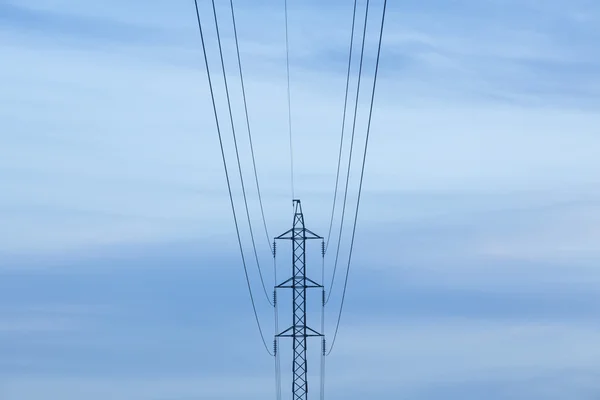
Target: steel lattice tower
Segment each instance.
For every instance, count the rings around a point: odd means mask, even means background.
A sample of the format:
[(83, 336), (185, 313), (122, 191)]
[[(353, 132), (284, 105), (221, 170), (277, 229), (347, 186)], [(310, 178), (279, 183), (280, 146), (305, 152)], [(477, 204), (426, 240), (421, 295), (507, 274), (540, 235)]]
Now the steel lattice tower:
[(292, 368), (293, 378), (292, 386), (293, 400), (307, 400), (308, 392), (307, 369), (307, 359), (306, 354), (308, 337), (323, 337), (322, 333), (319, 333), (307, 326), (306, 301), (307, 288), (322, 288), (323, 286), (310, 279), (306, 275), (306, 240), (317, 239), (324, 239), (305, 228), (304, 219), (300, 200), (294, 200), (294, 211), (293, 228), (274, 239), (279, 240), (292, 240), (292, 277), (275, 287), (276, 291), (283, 288), (292, 289), (293, 309), (293, 325), (275, 336), (279, 337), (289, 337), (293, 339), (293, 364)]

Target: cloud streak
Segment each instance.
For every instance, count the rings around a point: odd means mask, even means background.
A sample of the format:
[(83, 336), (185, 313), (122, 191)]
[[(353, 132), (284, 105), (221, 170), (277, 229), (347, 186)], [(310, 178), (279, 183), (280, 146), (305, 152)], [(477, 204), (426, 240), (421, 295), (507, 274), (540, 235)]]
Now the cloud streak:
[[(390, 9), (353, 270), (337, 351), (328, 363), (328, 390), (332, 398), (407, 397), (428, 400), (455, 398), (595, 398), (599, 367), (594, 348), (599, 277), (597, 270), (598, 163), (597, 106), (598, 83), (596, 47), (600, 9), (587, 1), (463, 1), (403, 2)], [(191, 4), (109, 0), (102, 5), (70, 0), (0, 1), (1, 44), (5, 61), (0, 66), (0, 194), (0, 301), (1, 371), (0, 398), (30, 400), (51, 394), (62, 398), (119, 399), (265, 398), (272, 395), (272, 362), (262, 355), (248, 300), (229, 210), (214, 123)], [(351, 8), (346, 3), (310, 1), (291, 5), (292, 71), (298, 188), (311, 230), (325, 234), (332, 194), (343, 101), (345, 48), (349, 35)], [(239, 1), (238, 16), (256, 154), (271, 234), (283, 232), (290, 225), (282, 10), (277, 2), (266, 0), (251, 3)], [(259, 251), (268, 285), (272, 285), (271, 258), (261, 236)], [(251, 166), (242, 119), (236, 118), (245, 171)], [(272, 333), (272, 310), (261, 301), (258, 311), (267, 333)], [(226, 7), (221, 10), (225, 48), (231, 50), (231, 27), (225, 23)], [(364, 143), (365, 114), (359, 115), (357, 143)], [(352, 169), (350, 204), (355, 200), (358, 169)], [(260, 223), (256, 195), (250, 197), (253, 222)], [(231, 132), (225, 131), (227, 157), (233, 167)], [(282, 249), (279, 274), (289, 273), (286, 250)], [(238, 87), (233, 90), (235, 114), (242, 117)], [(250, 264), (253, 289), (260, 290), (255, 265)], [(219, 82), (217, 101), (225, 119), (224, 96)], [(214, 37), (209, 33), (211, 61), (216, 62)], [(317, 269), (318, 248), (313, 251), (309, 268)], [(248, 229), (242, 225), (245, 248), (249, 252)], [(327, 313), (328, 330), (335, 317), (335, 307)], [(372, 71), (373, 54), (367, 55), (367, 71)], [(232, 82), (236, 82), (236, 69), (227, 69)], [(235, 199), (240, 206), (241, 194), (236, 183)], [(331, 275), (331, 253), (325, 261)], [(341, 287), (335, 286), (334, 307)]]

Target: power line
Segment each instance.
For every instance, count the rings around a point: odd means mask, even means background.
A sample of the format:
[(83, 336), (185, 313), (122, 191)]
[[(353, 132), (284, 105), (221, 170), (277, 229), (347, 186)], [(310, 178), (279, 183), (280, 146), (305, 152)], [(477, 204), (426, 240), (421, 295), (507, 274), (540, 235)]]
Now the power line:
[(289, 26), (288, 15), (288, 4), (287, 0), (284, 1), (285, 21), (285, 30), (286, 52), (287, 85), (288, 120), (289, 139), (290, 147), (291, 178), (292, 201), (295, 199), (294, 178), (294, 166), (293, 147), (292, 124), (291, 99), (290, 71), (289, 50), (289, 31), (288, 24)]
[[(277, 292), (275, 288), (273, 294), (274, 311), (275, 323), (274, 321), (275, 331), (274, 345), (275, 363), (275, 380), (276, 400), (282, 400), (281, 375), (280, 353), (279, 351), (279, 337), (277, 336), (279, 332), (279, 313), (278, 309)], [(277, 269), (276, 252), (277, 246), (275, 240), (272, 245), (273, 251), (273, 263), (275, 286), (278, 285), (277, 276)]]
[(379, 67), (382, 42), (387, 5), (387, 0), (384, 0), (379, 37), (378, 49), (371, 97), (364, 151), (361, 172), (358, 195), (353, 227), (350, 249), (342, 298), (334, 335), (331, 346), (327, 355), (330, 354), (334, 347), (338, 332), (345, 298), (352, 255), (355, 237), (358, 216), (362, 190), (366, 161), (370, 132), (373, 110), (377, 79)]
[(322, 259), (321, 272), (322, 291), (321, 308), (321, 334), (323, 335), (322, 340), (321, 356), (320, 373), (320, 400), (325, 400), (325, 372), (326, 342), (324, 334), (325, 332), (325, 289), (324, 285), (325, 279), (325, 258), (326, 248), (325, 243), (326, 242), (322, 241), (321, 246)]
[(237, 162), (245, 208), (254, 254), (263, 290), (266, 298), (269, 304), (273, 305), (267, 292), (262, 273), (256, 247), (249, 210), (245, 187), (241, 165), (238, 148), (232, 109), (227, 78), (227, 73), (226, 75), (219, 27), (216, 9), (215, 0), (212, 0), (212, 5), (219, 51), (227, 101), (231, 126)]
[(231, 12), (232, 17), (238, 64), (240, 74), (240, 78), (246, 121), (252, 159), (254, 173), (259, 202), (263, 223), (264, 229), (269, 247), (272, 254), (274, 250), (271, 244), (266, 221), (262, 199), (257, 170), (254, 150), (250, 125), (246, 94), (240, 53), (235, 14), (233, 0), (230, 0)]
[(350, 77), (353, 49), (356, 18), (357, 0), (355, 0), (354, 3), (350, 45), (349, 52), (347, 74), (344, 105), (341, 132), (336, 178), (333, 201), (331, 216), (328, 235), (327, 236), (325, 252), (328, 250), (335, 212), (337, 197), (343, 148), (343, 143), (347, 110)]
[(356, 96), (355, 101), (353, 122), (349, 155), (343, 202), (342, 208), (342, 212), (338, 237), (337, 247), (332, 278), (326, 303), (328, 303), (331, 296), (337, 269), (341, 244), (341, 239), (343, 230), (345, 215), (347, 200), (349, 182), (352, 159), (353, 149), (356, 129), (356, 125), (360, 93), (364, 54), (366, 38), (366, 34), (368, 23), (368, 17), (370, 2), (370, 0), (367, 0), (366, 4), (364, 24), (361, 49)]
[(228, 190), (237, 236), (243, 267), (250, 296), (251, 301), (254, 314), (261, 339), (266, 351), (271, 355), (273, 355), (267, 346), (258, 316), (252, 291), (249, 279), (248, 272), (243, 249), (233, 198), (230, 181), (223, 144), (217, 109), (216, 104), (206, 49), (199, 9), (197, 0), (194, 0), (197, 19), (200, 36), (207, 74), (213, 109), (217, 130), (225, 173)]

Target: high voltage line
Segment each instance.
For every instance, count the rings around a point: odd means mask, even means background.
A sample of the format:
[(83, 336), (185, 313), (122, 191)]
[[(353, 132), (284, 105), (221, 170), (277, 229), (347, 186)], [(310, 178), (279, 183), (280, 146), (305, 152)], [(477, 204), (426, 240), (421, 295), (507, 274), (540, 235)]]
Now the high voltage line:
[(291, 184), (292, 200), (295, 199), (294, 174), (294, 160), (292, 126), (292, 117), (291, 94), (290, 74), (289, 43), (289, 29), (288, 6), (288, 0), (284, 0), (285, 28), (286, 61), (287, 81), (287, 94), (288, 116), (289, 143), (290, 147)]
[(364, 26), (362, 36), (362, 42), (360, 59), (356, 94), (355, 101), (352, 130), (350, 146), (347, 169), (345, 186), (342, 209), (335, 260), (332, 278), (326, 302), (328, 304), (331, 295), (337, 269), (341, 244), (341, 239), (345, 216), (348, 190), (354, 143), (356, 129), (357, 115), (360, 93), (361, 82), (363, 66), (365, 45), (370, 1), (367, 0), (365, 11)]
[[(273, 253), (275, 248), (271, 247), (271, 242), (267, 226), (264, 210), (258, 175), (253, 144), (248, 110), (246, 93), (244, 81), (242, 64), (241, 60), (237, 29), (233, 0), (230, 0), (230, 4), (236, 50), (242, 92), (245, 116), (251, 153), (256, 186), (261, 213), (266, 238), (272, 253)], [(263, 289), (264, 287), (264, 281), (263, 283)]]
[[(351, 241), (345, 279), (341, 303), (333, 339), (329, 350), (328, 355), (332, 352), (338, 333), (347, 287), (349, 273), (353, 251), (358, 216), (362, 190), (367, 154), (372, 118), (377, 79), (378, 75), (380, 60), (381, 50), (385, 21), (387, 5), (387, 0), (384, 1), (379, 38), (377, 56), (374, 76), (370, 104), (367, 128), (361, 172), (359, 186), (357, 202), (353, 225)], [(368, 0), (367, 1), (367, 10), (368, 8)]]
[[(288, 127), (289, 138), (291, 191), (294, 207), (294, 228), (274, 239), (288, 239), (292, 241), (293, 258), (292, 277), (279, 285), (277, 279), (276, 242), (272, 244), (266, 221), (253, 142), (240, 50), (236, 19), (233, 0), (229, 0), (244, 110), (246, 127), (250, 146), (254, 176), (264, 231), (273, 259), (275, 290), (271, 301), (266, 289), (252, 226), (239, 151), (221, 38), (215, 0), (211, 0), (222, 75), (225, 88), (229, 120), (231, 127), (246, 216), (255, 260), (266, 299), (274, 309), (276, 329), (273, 351), (269, 350), (258, 314), (247, 267), (225, 153), (221, 128), (207, 52), (198, 0), (194, 0), (197, 20), (224, 170), (243, 268), (255, 318), (262, 342), (267, 352), (275, 357), (276, 397), (281, 399), (281, 370), (279, 352), (279, 337), (290, 337), (294, 339), (293, 383), (292, 388), (294, 400), (305, 400), (308, 392), (306, 368), (306, 339), (313, 336), (322, 337), (321, 372), (321, 400), (324, 400), (325, 374), (325, 357), (330, 355), (333, 350), (338, 334), (345, 301), (353, 253), (367, 157), (373, 111), (387, 7), (387, 0), (383, 0), (375, 67), (372, 85), (358, 193), (352, 226), (352, 232), (341, 299), (331, 346), (327, 352), (324, 332), (325, 326), (325, 307), (331, 298), (340, 256), (340, 250), (346, 210), (351, 166), (357, 127), (357, 119), (360, 97), (371, 0), (366, 0), (356, 91), (353, 110), (351, 135), (343, 198), (335, 258), (329, 291), (325, 291), (325, 255), (329, 247), (336, 211), (349, 101), (351, 72), (353, 59), (355, 32), (357, 21), (357, 0), (354, 1), (340, 141), (335, 184), (328, 235), (326, 240), (305, 228), (301, 204), (295, 197), (291, 92), (290, 81), (290, 53), (288, 0), (284, 0)], [(305, 249), (307, 239), (321, 239), (322, 270), (321, 285), (306, 277)], [(322, 288), (321, 334), (306, 325), (306, 298), (307, 288)], [(293, 288), (293, 326), (280, 333), (277, 330), (279, 325), (277, 289)]]
[[(273, 355), (266, 344), (266, 342), (257, 312), (249, 278), (247, 266), (243, 250), (239, 227), (236, 214), (235, 209), (225, 154), (218, 114), (210, 70), (204, 37), (198, 4), (198, 0), (194, 0), (198, 26), (199, 30), (207, 75), (215, 120), (220, 146), (227, 184), (230, 201), (235, 225), (237, 238), (241, 255), (243, 267), (250, 297), (255, 318), (262, 342), (267, 352), (271, 355)], [(215, 22), (217, 22), (214, 0), (212, 1), (215, 18)], [(223, 65), (223, 74), (225, 80), (226, 74)], [(220, 38), (219, 45), (220, 47)]]
[(352, 23), (349, 51), (347, 72), (342, 122), (338, 159), (333, 201), (329, 229), (326, 241), (325, 253), (328, 250), (333, 224), (336, 206), (336, 204), (342, 157), (345, 128), (347, 110), (349, 90), (350, 76), (352, 63), (352, 59), (354, 40), (357, 5), (357, 0), (354, 0)]
[[(218, 20), (216, 10), (215, 0), (211, 0), (216, 31), (220, 59), (222, 70), (230, 121), (233, 137), (235, 151), (240, 178), (243, 197), (248, 224), (256, 262), (261, 282), (265, 296), (268, 302), (272, 304), (266, 289), (258, 256), (250, 216), (247, 199), (244, 181), (239, 154), (237, 139), (233, 114), (231, 106), (231, 102), (228, 83), (223, 54)], [(232, 0), (230, 5), (233, 5)]]

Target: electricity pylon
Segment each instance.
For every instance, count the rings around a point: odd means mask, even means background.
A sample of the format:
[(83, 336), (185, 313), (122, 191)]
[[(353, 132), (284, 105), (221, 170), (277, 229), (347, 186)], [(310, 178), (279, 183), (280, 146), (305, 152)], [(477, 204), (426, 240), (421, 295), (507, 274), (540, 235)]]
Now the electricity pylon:
[(292, 289), (293, 309), (293, 325), (280, 333), (276, 334), (276, 338), (289, 337), (293, 339), (292, 400), (307, 400), (308, 392), (307, 369), (307, 337), (322, 337), (324, 335), (307, 326), (306, 301), (307, 288), (322, 288), (324, 287), (306, 276), (306, 258), (305, 249), (307, 240), (318, 239), (324, 239), (306, 228), (300, 200), (294, 200), (294, 211), (293, 228), (274, 239), (279, 240), (292, 240), (292, 277), (275, 287), (275, 293), (279, 289)]

